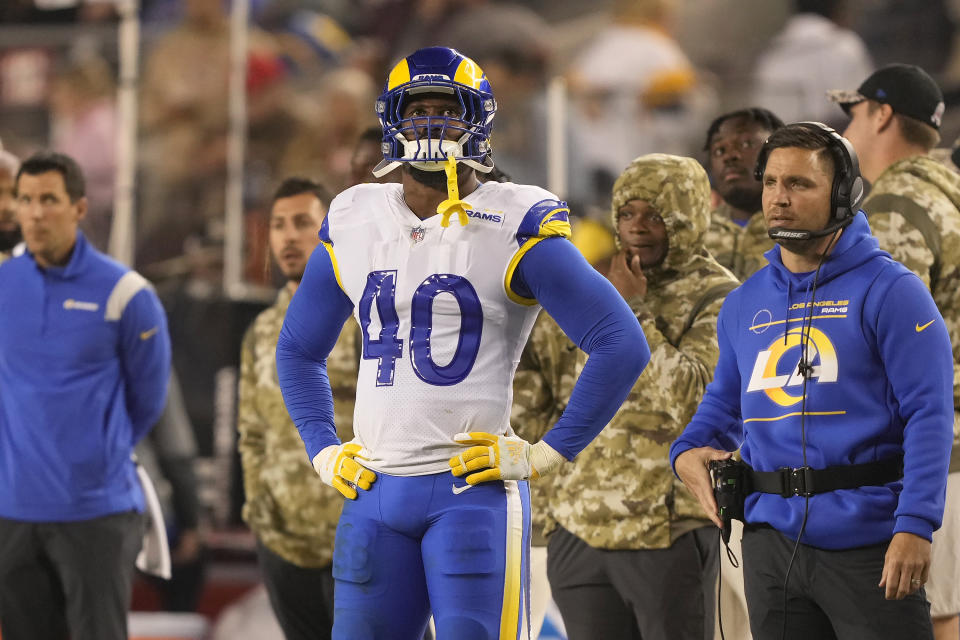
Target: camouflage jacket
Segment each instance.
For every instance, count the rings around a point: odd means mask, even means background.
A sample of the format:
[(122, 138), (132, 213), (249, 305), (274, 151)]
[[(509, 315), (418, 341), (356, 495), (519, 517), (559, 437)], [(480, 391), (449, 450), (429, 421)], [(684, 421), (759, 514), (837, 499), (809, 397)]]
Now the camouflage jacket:
[[(323, 484), (313, 468), (298, 432), (287, 412), (278, 383), (275, 360), (276, 344), (291, 297), (291, 290), (286, 286), (280, 292), (275, 304), (258, 315), (244, 337), (242, 345), (238, 420), (239, 442), (246, 499), (242, 512), (243, 518), (266, 547), (291, 563), (306, 568), (322, 567), (331, 564), (335, 532), (343, 498), (336, 490)], [(357, 331), (355, 322), (349, 320), (327, 362), (327, 370), (333, 392), (336, 422), (341, 440), (352, 440), (352, 421), (358, 364)]]
[(719, 263), (730, 270), (742, 281), (766, 265), (767, 261), (763, 254), (774, 246), (773, 241), (769, 238), (762, 213), (758, 212), (751, 217), (746, 226), (742, 227), (730, 218), (731, 206), (722, 202), (711, 214), (710, 223), (703, 240), (705, 247)]
[[(920, 155), (898, 161), (887, 168), (877, 179), (862, 207), (868, 216), (870, 226), (881, 247), (919, 276), (928, 286), (946, 324), (952, 344), (954, 360), (954, 407), (960, 411), (960, 176), (932, 158)], [(956, 416), (951, 471), (960, 471), (960, 416)]]
[[(695, 499), (675, 476), (669, 464), (668, 448), (692, 417), (712, 376), (719, 353), (715, 326), (724, 295), (739, 284), (735, 277), (705, 252), (702, 238), (709, 222), (709, 183), (703, 168), (693, 159), (654, 154), (636, 159), (614, 185), (613, 212), (629, 200), (640, 199), (651, 203), (664, 219), (670, 248), (661, 266), (645, 270), (648, 287), (645, 297), (630, 301), (651, 348), (651, 360), (615, 417), (558, 480), (551, 503), (551, 514), (559, 524), (592, 546), (605, 549), (652, 549), (669, 547), (678, 536), (708, 523)], [(704, 300), (707, 291), (717, 292), (712, 299)]]
[[(530, 442), (537, 442), (556, 423), (565, 408), (576, 379), (576, 368), (579, 351), (548, 314), (542, 312), (538, 317), (519, 362), (514, 380), (513, 390), (514, 396), (511, 417), (511, 424), (516, 434)], [(554, 522), (549, 515), (549, 506), (553, 491), (553, 486), (569, 465), (563, 465), (555, 473), (529, 483), (530, 487), (533, 531), (532, 542), (535, 547), (546, 544), (546, 537), (554, 527)]]

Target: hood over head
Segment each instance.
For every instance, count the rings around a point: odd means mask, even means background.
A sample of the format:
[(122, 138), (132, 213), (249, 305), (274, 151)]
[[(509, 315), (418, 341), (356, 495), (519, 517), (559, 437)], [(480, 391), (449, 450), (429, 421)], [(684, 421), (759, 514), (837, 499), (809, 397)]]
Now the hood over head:
[(704, 250), (703, 237), (709, 225), (710, 217), (710, 183), (706, 172), (699, 162), (692, 158), (655, 153), (642, 156), (634, 160), (618, 178), (613, 186), (612, 209), (613, 226), (617, 229), (617, 211), (630, 200), (645, 200), (663, 217), (669, 244), (667, 254), (662, 264), (654, 270), (670, 270), (678, 268), (695, 255), (702, 254)]

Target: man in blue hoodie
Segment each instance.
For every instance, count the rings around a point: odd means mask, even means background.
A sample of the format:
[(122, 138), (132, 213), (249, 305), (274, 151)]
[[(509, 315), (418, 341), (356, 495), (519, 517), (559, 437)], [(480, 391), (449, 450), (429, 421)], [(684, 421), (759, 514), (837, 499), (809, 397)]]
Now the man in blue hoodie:
[(710, 461), (727, 459), (739, 446), (746, 467), (739, 481), (745, 492), (744, 578), (752, 631), (756, 640), (784, 638), (933, 638), (923, 585), (929, 572), (930, 537), (941, 521), (952, 434), (952, 354), (945, 324), (924, 284), (879, 248), (859, 207), (864, 192), (854, 151), (847, 141), (823, 125), (800, 122), (772, 133), (759, 157), (757, 172), (763, 183), (763, 214), (777, 246), (765, 254), (770, 263), (728, 296), (718, 319), (719, 358), (715, 375), (691, 423), (671, 447), (671, 464), (711, 518), (720, 525), (708, 468)]
[(4, 640), (125, 640), (134, 562), (142, 542), (144, 499), (131, 456), (134, 447), (158, 419), (165, 404), (170, 358), (170, 347), (164, 311), (146, 279), (95, 250), (77, 229), (87, 209), (82, 172), (74, 160), (61, 154), (43, 152), (22, 163), (16, 178), (16, 209), (27, 252), (0, 265), (0, 626)]

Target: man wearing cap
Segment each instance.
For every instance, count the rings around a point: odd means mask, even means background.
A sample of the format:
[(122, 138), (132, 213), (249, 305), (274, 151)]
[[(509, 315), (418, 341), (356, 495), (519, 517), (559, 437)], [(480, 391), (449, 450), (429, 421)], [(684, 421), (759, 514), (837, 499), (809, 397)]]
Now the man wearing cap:
[[(832, 91), (827, 95), (852, 117), (844, 133), (858, 153), (863, 176), (874, 185), (863, 206), (870, 225), (881, 246), (926, 282), (947, 326), (953, 347), (954, 369), (954, 407), (960, 406), (960, 177), (928, 155), (940, 140), (939, 129), (944, 109), (942, 93), (931, 77), (919, 67), (892, 63), (869, 76), (856, 91)], [(954, 440), (942, 528), (934, 534), (930, 577), (926, 586), (937, 640), (960, 637), (958, 614), (960, 607), (960, 528), (960, 414), (955, 414)]]

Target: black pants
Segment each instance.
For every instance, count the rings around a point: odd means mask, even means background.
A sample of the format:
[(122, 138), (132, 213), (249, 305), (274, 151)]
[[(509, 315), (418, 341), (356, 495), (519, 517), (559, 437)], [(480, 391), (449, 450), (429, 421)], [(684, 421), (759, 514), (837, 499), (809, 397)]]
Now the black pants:
[(130, 603), (134, 563), (141, 546), (144, 525), (142, 514), (127, 512), (84, 521), (64, 523), (31, 523), (0, 519), (0, 628), (4, 640), (80, 640), (127, 640), (127, 614)]
[[(881, 579), (887, 543), (845, 550), (825, 550), (801, 544), (788, 579), (785, 640), (932, 640), (933, 636), (928, 604), (923, 589), (900, 601), (884, 599), (884, 590), (877, 586)], [(768, 526), (746, 525), (742, 545), (745, 591), (753, 640), (781, 640), (784, 617), (784, 579), (795, 542)]]
[(169, 580), (154, 576), (145, 576), (141, 574), (159, 593), (161, 607), (164, 611), (179, 612), (195, 612), (201, 596), (206, 577), (206, 568), (205, 551), (201, 550), (200, 557), (185, 563), (173, 563), (171, 567), (171, 576)]
[(286, 640), (329, 640), (331, 636), (334, 607), (334, 582), (331, 565), (321, 568), (303, 568), (291, 563), (269, 550), (258, 539), (257, 554), (270, 602)]
[(714, 627), (713, 607), (718, 560), (717, 552), (718, 538), (716, 527), (704, 527), (679, 537), (670, 548), (661, 550), (611, 551), (592, 548), (579, 538), (560, 527), (548, 540), (548, 576), (553, 597), (559, 608), (570, 640), (702, 640), (712, 636)]

